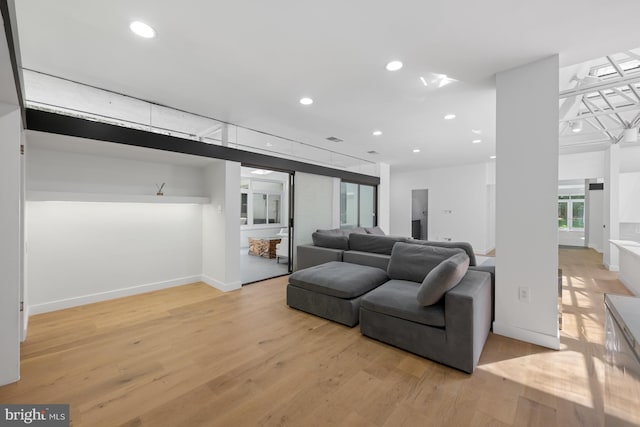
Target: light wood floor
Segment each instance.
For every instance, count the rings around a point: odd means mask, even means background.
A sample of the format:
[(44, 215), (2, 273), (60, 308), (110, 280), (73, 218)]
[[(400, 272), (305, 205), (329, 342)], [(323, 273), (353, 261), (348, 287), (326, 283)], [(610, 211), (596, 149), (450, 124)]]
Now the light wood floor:
[(614, 274), (601, 268), (601, 257), (592, 250), (562, 249), (559, 256), (564, 273), (562, 351), (553, 351), (491, 334), (474, 375), (468, 375), (361, 336), (358, 328), (348, 328), (286, 307), (284, 277), (223, 294), (201, 283), (31, 317), (28, 340), (22, 346), (22, 381), (0, 388), (0, 403), (70, 403), (73, 426), (252, 426), (256, 425), (325, 426), (439, 426), (513, 425), (544, 426), (603, 426), (603, 292), (627, 293)]

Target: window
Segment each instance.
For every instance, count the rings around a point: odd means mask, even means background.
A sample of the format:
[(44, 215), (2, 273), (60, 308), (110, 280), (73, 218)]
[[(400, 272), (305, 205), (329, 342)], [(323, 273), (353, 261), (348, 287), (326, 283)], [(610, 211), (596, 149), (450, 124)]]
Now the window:
[(356, 183), (341, 182), (340, 205), (340, 224), (341, 228), (365, 227), (372, 227), (376, 225), (377, 200), (376, 193), (376, 187), (368, 185), (354, 184)]
[(558, 205), (558, 229), (569, 231), (576, 230), (584, 230), (584, 218), (585, 206), (584, 195), (564, 195), (559, 196)]
[(247, 178), (241, 181), (241, 225), (281, 225), (282, 211), (282, 202), (284, 186), (282, 182), (259, 180)]

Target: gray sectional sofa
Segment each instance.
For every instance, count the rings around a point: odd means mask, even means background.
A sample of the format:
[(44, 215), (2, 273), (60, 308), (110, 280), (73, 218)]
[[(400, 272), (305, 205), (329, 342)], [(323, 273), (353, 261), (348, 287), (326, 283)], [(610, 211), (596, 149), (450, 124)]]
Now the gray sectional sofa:
[(452, 242), (430, 242), (368, 233), (364, 230), (348, 233), (333, 230), (314, 233), (314, 245), (298, 245), (298, 270), (290, 276), (287, 288), (287, 304), (291, 307), (353, 327), (359, 322), (362, 334), (469, 373), (474, 371), (490, 329), (493, 310), (493, 268), (476, 267), (472, 248), (468, 243)]

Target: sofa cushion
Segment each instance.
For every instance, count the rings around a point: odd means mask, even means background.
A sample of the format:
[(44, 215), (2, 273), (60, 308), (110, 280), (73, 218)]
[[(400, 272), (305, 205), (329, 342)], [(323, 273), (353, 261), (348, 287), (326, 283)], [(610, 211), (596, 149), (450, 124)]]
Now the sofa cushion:
[(408, 239), (401, 237), (386, 236), (369, 234), (351, 234), (349, 237), (349, 243), (350, 249), (357, 251), (381, 254), (386, 255), (390, 255), (393, 247), (397, 242), (403, 242)]
[(364, 230), (365, 230), (367, 234), (380, 235), (384, 236), (385, 235), (386, 235), (382, 229), (378, 226), (374, 226), (376, 227), (368, 227), (370, 228), (365, 227)]
[(317, 229), (316, 232), (319, 233), (325, 234), (342, 236), (345, 235), (344, 231), (341, 229)]
[(321, 247), (346, 250), (349, 249), (349, 239), (346, 235), (341, 235), (318, 232), (314, 232), (312, 235), (313, 245)]
[(289, 278), (289, 283), (298, 287), (319, 293), (340, 298), (347, 299), (358, 297), (386, 282), (388, 277), (385, 271), (378, 268), (334, 261), (294, 272)]
[(361, 308), (426, 325), (437, 327), (445, 327), (444, 301), (426, 307), (419, 304), (416, 298), (419, 284), (411, 281), (397, 280), (391, 280), (370, 292), (361, 299)]
[(348, 250), (343, 252), (343, 261), (346, 262), (356, 264), (363, 265), (380, 268), (386, 272), (388, 265), (390, 257), (389, 255), (377, 254), (368, 252), (364, 252)]
[(366, 230), (364, 228), (360, 227), (355, 227), (351, 228), (347, 228), (343, 229), (343, 230), (346, 235), (357, 234), (366, 234)]
[(427, 246), (398, 242), (393, 248), (389, 264), (387, 269), (387, 273), (391, 279), (406, 280), (421, 283), (430, 271), (444, 260), (459, 253), (464, 253), (463, 249), (455, 248), (446, 248), (431, 246)]
[(429, 272), (418, 289), (417, 298), (418, 303), (424, 306), (429, 306), (434, 304), (441, 300), (445, 293), (457, 285), (462, 279), (468, 270), (469, 264), (469, 258), (467, 254), (463, 252), (455, 255), (443, 261)]
[(423, 245), (440, 247), (449, 248), (459, 248), (464, 250), (467, 254), (470, 260), (470, 266), (476, 266), (476, 258), (472, 247), (470, 243), (466, 242), (447, 242), (435, 241), (419, 240), (415, 240), (408, 240), (409, 243), (413, 243)]

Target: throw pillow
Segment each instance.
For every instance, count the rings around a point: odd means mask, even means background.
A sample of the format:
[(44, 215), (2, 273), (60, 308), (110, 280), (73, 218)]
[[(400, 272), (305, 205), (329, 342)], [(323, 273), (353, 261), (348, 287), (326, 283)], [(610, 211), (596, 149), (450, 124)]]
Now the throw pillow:
[(348, 236), (342, 235), (337, 235), (315, 232), (312, 235), (313, 245), (327, 248), (347, 250), (349, 249), (349, 241)]
[(446, 293), (460, 282), (468, 270), (470, 260), (467, 254), (463, 252), (455, 255), (443, 261), (437, 266), (429, 272), (418, 289), (417, 300), (421, 305), (426, 306), (432, 305), (438, 302)]

